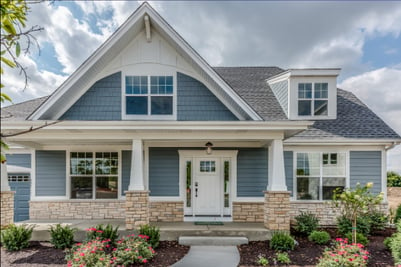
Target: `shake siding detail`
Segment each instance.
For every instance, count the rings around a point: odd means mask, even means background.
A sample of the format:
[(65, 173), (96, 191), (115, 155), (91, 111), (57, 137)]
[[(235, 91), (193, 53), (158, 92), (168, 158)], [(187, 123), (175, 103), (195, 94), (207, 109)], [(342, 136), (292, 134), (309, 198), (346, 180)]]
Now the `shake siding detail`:
[(267, 187), (268, 175), (268, 150), (264, 148), (241, 148), (238, 153), (237, 164), (237, 197), (263, 197)]
[(177, 75), (177, 121), (237, 121), (238, 119), (206, 86), (197, 80), (191, 77), (178, 72)]
[(31, 155), (29, 154), (8, 154), (6, 155), (7, 165), (12, 165), (20, 167), (29, 168), (31, 168)]
[(284, 151), (284, 158), (285, 172), (285, 176), (286, 180), (287, 190), (290, 191), (290, 195), (293, 196), (293, 172), (294, 168), (293, 159), (293, 151)]
[(80, 98), (65, 114), (61, 116), (60, 120), (79, 120), (98, 121), (121, 120), (121, 88), (122, 84), (121, 81), (121, 72), (117, 72), (98, 81), (84, 94)]
[(362, 186), (369, 182), (373, 182), (373, 187), (371, 191), (374, 193), (380, 193), (382, 190), (381, 182), (382, 170), (382, 151), (350, 151), (350, 185), (352, 189), (359, 182)]
[(121, 185), (121, 192), (122, 196), (125, 196), (125, 191), (127, 191), (129, 186), (130, 179), (131, 161), (131, 155), (132, 155), (131, 151), (122, 151), (122, 158), (121, 162), (122, 166), (121, 171), (122, 169), (121, 180), (122, 180)]
[(149, 184), (150, 196), (179, 196), (179, 156), (177, 148), (149, 148)]
[(36, 196), (66, 196), (66, 151), (46, 151), (42, 150), (40, 151), (36, 151), (36, 178), (35, 182)]
[(271, 88), (279, 103), (286, 115), (288, 116), (288, 81), (282, 81), (270, 85), (270, 89)]

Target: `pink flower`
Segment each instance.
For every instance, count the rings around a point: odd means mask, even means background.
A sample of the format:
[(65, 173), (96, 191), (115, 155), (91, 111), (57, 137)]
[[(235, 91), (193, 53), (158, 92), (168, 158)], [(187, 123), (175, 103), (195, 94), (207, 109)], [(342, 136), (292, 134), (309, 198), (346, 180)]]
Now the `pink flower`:
[(80, 253), (80, 256), (85, 256), (85, 253)]
[(103, 231), (102, 230), (98, 230), (95, 232), (99, 233), (103, 233)]
[(99, 258), (100, 261), (104, 261), (104, 258), (100, 257), (102, 258)]
[(143, 259), (142, 263), (143, 261), (143, 263), (147, 263), (147, 259)]
[(92, 254), (95, 253), (96, 253), (93, 249), (91, 252)]

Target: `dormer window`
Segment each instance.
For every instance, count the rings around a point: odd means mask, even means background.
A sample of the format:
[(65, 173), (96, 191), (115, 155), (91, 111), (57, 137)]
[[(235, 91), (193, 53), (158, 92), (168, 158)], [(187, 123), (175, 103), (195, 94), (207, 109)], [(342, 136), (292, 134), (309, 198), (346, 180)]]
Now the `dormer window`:
[(127, 116), (137, 117), (144, 116), (162, 116), (173, 115), (173, 103), (174, 93), (173, 76), (125, 76), (125, 112)]
[(328, 83), (298, 83), (298, 116), (312, 116), (327, 115), (328, 111)]

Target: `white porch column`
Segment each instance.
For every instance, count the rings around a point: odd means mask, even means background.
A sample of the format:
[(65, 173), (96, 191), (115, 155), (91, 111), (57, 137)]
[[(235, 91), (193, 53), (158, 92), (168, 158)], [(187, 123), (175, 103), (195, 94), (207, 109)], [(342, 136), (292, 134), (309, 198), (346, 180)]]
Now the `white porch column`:
[(269, 149), (269, 163), (268, 167), (269, 169), (269, 173), (267, 191), (287, 191), (286, 181), (285, 179), (284, 162), (283, 147), (283, 143), (281, 139), (276, 139), (271, 142)]
[(7, 164), (5, 160), (2, 164), (1, 162), (1, 191), (9, 191), (11, 190), (9, 186), (8, 177), (7, 168)]
[(130, 183), (128, 189), (130, 191), (132, 191), (145, 190), (144, 183), (143, 161), (143, 145), (142, 140), (138, 139), (134, 139), (132, 142), (132, 157), (131, 162)]

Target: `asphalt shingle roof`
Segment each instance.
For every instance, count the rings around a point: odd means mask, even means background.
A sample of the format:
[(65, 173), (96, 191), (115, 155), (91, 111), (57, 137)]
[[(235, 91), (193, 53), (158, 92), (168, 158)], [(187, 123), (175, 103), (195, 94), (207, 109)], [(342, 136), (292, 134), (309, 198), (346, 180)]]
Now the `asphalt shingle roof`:
[[(337, 101), (337, 118), (334, 120), (322, 120), (316, 121), (309, 129), (299, 133), (286, 140), (288, 141), (315, 140), (327, 140), (347, 138), (364, 139), (400, 139), (401, 137), (352, 93), (338, 88)], [(215, 70), (232, 88), (242, 98), (266, 121), (288, 120), (285, 114), (274, 95), (271, 89), (265, 80), (284, 71), (285, 70), (275, 67), (216, 67)], [(1, 109), (1, 121), (24, 120), (49, 97), (40, 98), (9, 106)]]
[(265, 80), (284, 71), (284, 70), (277, 67), (215, 67), (214, 69), (232, 88), (236, 93), (240, 96), (266, 121), (288, 120), (284, 112), (271, 89)]

